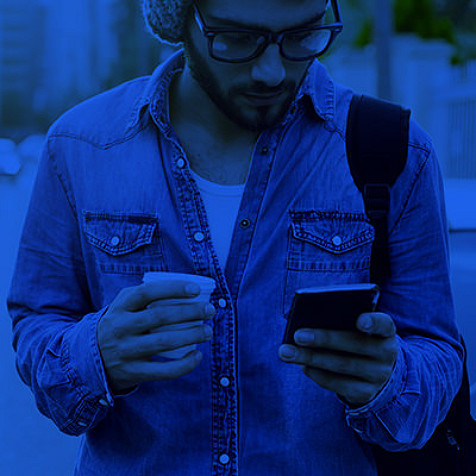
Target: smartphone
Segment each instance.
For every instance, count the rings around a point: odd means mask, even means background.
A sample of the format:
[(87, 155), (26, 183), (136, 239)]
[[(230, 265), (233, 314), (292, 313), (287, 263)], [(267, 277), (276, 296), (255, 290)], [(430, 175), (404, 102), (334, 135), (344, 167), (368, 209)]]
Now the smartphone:
[(375, 312), (380, 294), (380, 288), (377, 284), (367, 283), (349, 284), (326, 287), (305, 288), (296, 290), (290, 312), (287, 316), (287, 323), (282, 343), (295, 345), (294, 334), (299, 328), (310, 328), (334, 330), (356, 330), (356, 321), (360, 314), (368, 312)]

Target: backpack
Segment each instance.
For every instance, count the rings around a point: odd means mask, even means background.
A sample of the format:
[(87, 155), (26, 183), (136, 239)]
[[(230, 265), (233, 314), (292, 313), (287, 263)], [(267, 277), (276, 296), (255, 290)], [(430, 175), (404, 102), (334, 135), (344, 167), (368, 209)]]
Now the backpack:
[[(390, 265), (387, 244), (387, 215), (390, 199), (390, 188), (404, 169), (407, 160), (410, 116), (411, 112), (393, 103), (361, 95), (355, 95), (352, 99), (347, 122), (346, 147), (349, 166), (353, 179), (363, 196), (366, 214), (375, 230), (375, 240), (372, 247), (370, 282), (381, 285), (390, 272)], [(425, 473), (434, 476), (476, 476), (476, 423), (471, 416), (469, 384), (466, 362), (466, 350), (463, 338), (460, 336), (465, 352), (462, 384), (445, 419), (436, 429), (431, 438), (422, 449), (399, 452), (389, 452), (376, 445), (370, 445), (376, 461), (379, 476), (420, 476)]]

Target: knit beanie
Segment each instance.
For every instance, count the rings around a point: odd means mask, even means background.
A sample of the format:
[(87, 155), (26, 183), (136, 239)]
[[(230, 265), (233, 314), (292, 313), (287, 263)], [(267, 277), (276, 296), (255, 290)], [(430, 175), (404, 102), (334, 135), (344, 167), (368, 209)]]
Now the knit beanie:
[(175, 45), (184, 43), (184, 31), (187, 14), (189, 8), (192, 4), (194, 0), (143, 0), (143, 13), (149, 28), (153, 35), (166, 42)]

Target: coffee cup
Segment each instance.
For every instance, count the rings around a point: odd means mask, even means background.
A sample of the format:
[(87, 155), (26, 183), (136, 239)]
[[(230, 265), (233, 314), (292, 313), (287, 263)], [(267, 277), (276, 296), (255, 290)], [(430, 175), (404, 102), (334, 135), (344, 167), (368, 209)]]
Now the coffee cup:
[[(151, 272), (143, 274), (143, 283), (176, 280), (181, 280), (200, 285), (200, 294), (193, 298), (186, 298), (192, 302), (201, 302), (206, 303), (210, 301), (211, 294), (217, 285), (214, 279), (204, 276), (180, 273), (158, 272)], [(190, 352), (196, 349), (198, 345), (188, 345), (169, 351), (160, 352), (156, 355), (173, 359), (180, 359)], [(203, 320), (199, 321), (192, 321), (162, 326), (150, 332), (160, 332), (167, 330), (183, 329), (204, 324)]]

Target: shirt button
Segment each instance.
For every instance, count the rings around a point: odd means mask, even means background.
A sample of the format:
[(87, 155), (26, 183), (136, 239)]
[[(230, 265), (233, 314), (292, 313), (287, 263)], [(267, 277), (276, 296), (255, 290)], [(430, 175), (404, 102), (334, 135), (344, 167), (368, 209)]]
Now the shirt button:
[(112, 247), (113, 246), (117, 246), (120, 242), (120, 238), (118, 236), (114, 236), (111, 240)]
[(228, 463), (230, 459), (228, 455), (227, 454), (224, 454), (220, 455), (219, 459), (220, 463), (225, 464), (227, 464)]
[(249, 219), (244, 219), (240, 221), (240, 227), (244, 229), (246, 229), (250, 227), (251, 223)]
[(79, 426), (86, 427), (87, 425), (85, 422), (81, 421), (79, 421), (78, 424)]
[(342, 238), (339, 236), (335, 236), (332, 240), (333, 244), (336, 246), (338, 246), (342, 244)]
[(194, 234), (194, 239), (198, 242), (202, 242), (204, 239), (205, 238), (203, 233), (202, 232), (198, 232)]
[(230, 380), (226, 377), (222, 377), (220, 380), (220, 385), (223, 387), (228, 387), (230, 384)]
[(219, 299), (218, 303), (220, 308), (226, 308), (227, 304), (225, 299), (221, 298), (222, 299)]
[(185, 162), (184, 159), (180, 158), (177, 162), (177, 166), (181, 169), (185, 166)]
[(261, 153), (264, 155), (268, 154), (269, 152), (268, 146), (267, 148), (266, 146), (262, 148)]
[(104, 406), (108, 406), (108, 402), (106, 400), (102, 399), (100, 399), (99, 402), (100, 405)]

